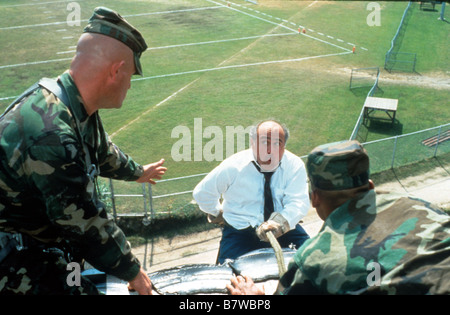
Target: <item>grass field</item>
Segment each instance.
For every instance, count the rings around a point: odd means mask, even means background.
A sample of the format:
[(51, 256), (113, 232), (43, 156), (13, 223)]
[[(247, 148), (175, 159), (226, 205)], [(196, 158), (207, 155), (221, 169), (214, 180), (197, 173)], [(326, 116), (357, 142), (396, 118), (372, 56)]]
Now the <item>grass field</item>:
[[(145, 76), (135, 77), (122, 109), (101, 112), (105, 127), (117, 145), (142, 164), (165, 158), (168, 171), (165, 178), (170, 178), (207, 172), (219, 163), (221, 159), (194, 161), (194, 120), (201, 118), (203, 131), (210, 126), (215, 126), (225, 134), (226, 126), (249, 126), (262, 119), (273, 117), (285, 122), (292, 132), (287, 149), (299, 155), (304, 155), (317, 145), (349, 138), (367, 94), (366, 90), (352, 91), (348, 88), (351, 68), (383, 67), (385, 54), (389, 48), (407, 3), (400, 1), (379, 1), (381, 26), (368, 26), (367, 1), (259, 1), (257, 5), (240, 0), (230, 2), (219, 0), (153, 0), (129, 1), (109, 0), (106, 5), (116, 10), (143, 33), (150, 47), (141, 58)], [(0, 111), (4, 109), (12, 98), (43, 76), (55, 77), (69, 67), (77, 40), (94, 8), (103, 2), (90, 0), (74, 1), (81, 6), (81, 26), (70, 26), (65, 22), (69, 13), (66, 1), (3, 0), (0, 5)], [(396, 128), (382, 126), (368, 131), (367, 141), (433, 127), (450, 122), (449, 45), (450, 23), (437, 20), (440, 12), (420, 11), (415, 3), (400, 50), (417, 54), (416, 73), (389, 73), (381, 71), (379, 96), (399, 99)], [(176, 126), (185, 126), (191, 131), (191, 161), (174, 161), (171, 155), (172, 147), (180, 138), (170, 136)], [(206, 150), (208, 142), (215, 139), (204, 136), (200, 147)], [(121, 187), (125, 191), (142, 189), (137, 185)], [(187, 191), (198, 179), (185, 183)], [(450, 7), (444, 15), (450, 20)], [(227, 138), (220, 139), (225, 149)]]

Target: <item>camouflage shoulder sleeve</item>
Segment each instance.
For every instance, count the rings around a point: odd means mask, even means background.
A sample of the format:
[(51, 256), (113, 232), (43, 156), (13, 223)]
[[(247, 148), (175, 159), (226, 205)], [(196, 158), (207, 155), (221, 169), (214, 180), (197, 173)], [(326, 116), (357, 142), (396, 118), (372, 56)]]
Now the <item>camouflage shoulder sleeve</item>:
[(367, 293), (390, 294), (450, 294), (450, 216), (425, 201), (392, 195), (382, 198), (375, 204), (375, 193), (371, 191), (348, 202), (336, 210), (328, 217), (319, 233), (303, 245), (296, 254), (290, 268), (291, 277), (283, 280), (283, 286), (287, 286), (286, 292), (303, 292), (307, 290), (313, 293), (332, 294)]
[[(278, 290), (281, 290), (277, 293), (284, 295), (301, 295), (320, 294), (324, 292), (319, 291), (313, 280), (309, 279), (307, 274), (302, 272), (301, 265), (297, 263), (295, 259), (292, 259), (289, 263), (286, 273), (280, 278)], [(301, 249), (296, 253), (296, 256), (301, 256)], [(312, 239), (309, 239), (303, 244), (306, 245)]]
[(113, 143), (108, 135), (104, 130), (99, 116), (98, 119), (99, 133), (99, 143), (101, 144), (99, 150), (99, 164), (101, 176), (115, 179), (131, 181), (136, 180), (143, 175), (143, 169), (141, 165), (137, 163), (129, 156), (122, 151), (118, 146)]
[(103, 154), (100, 157), (100, 172), (101, 176), (116, 179), (131, 181), (136, 180), (143, 175), (143, 168), (140, 164), (136, 163), (133, 159), (122, 151), (118, 146), (114, 144), (106, 133), (104, 135), (104, 139), (102, 143), (106, 144), (102, 149)]
[[(379, 213), (377, 217), (377, 226), (385, 226), (391, 238), (385, 240), (391, 250), (391, 255), (383, 254), (381, 249), (378, 253), (378, 261), (381, 278), (357, 293), (364, 294), (450, 294), (450, 216), (431, 203), (416, 198), (403, 196), (396, 196), (386, 202), (383, 197), (378, 203), (379, 207)], [(356, 253), (367, 248), (361, 248), (360, 244), (354, 244), (353, 249)], [(373, 235), (373, 240), (377, 240)], [(370, 233), (374, 233), (373, 229)]]

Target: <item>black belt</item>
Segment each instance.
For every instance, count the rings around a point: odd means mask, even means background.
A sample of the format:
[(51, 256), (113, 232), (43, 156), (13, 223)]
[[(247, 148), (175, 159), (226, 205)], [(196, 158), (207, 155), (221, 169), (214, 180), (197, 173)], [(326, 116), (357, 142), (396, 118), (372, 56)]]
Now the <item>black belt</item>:
[(69, 262), (73, 261), (69, 248), (63, 244), (49, 244), (41, 242), (27, 235), (19, 233), (10, 233), (0, 232), (0, 263), (10, 254), (14, 251), (18, 252), (27, 249), (32, 249), (44, 252), (45, 253), (57, 254), (65, 258)]
[(0, 263), (14, 250), (21, 250), (23, 247), (22, 239), (22, 235), (20, 234), (14, 234), (2, 232), (0, 232)]

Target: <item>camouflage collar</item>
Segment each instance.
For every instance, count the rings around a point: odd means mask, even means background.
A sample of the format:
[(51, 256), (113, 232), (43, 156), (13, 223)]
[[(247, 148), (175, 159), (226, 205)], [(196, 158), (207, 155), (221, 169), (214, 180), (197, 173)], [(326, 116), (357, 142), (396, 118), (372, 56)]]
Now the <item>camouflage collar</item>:
[(82, 141), (83, 145), (87, 145), (92, 151), (91, 161), (98, 161), (96, 154), (98, 145), (98, 129), (102, 124), (97, 110), (91, 117), (87, 113), (80, 93), (73, 79), (68, 71), (66, 71), (58, 78), (64, 87), (68, 96), (70, 104), (66, 104), (69, 108), (72, 114), (76, 124), (77, 132), (79, 133), (80, 141)]
[(81, 123), (85, 122), (89, 117), (85, 109), (81, 95), (73, 79), (68, 71), (66, 71), (58, 78), (64, 87), (67, 93), (69, 100), (70, 104), (66, 104), (71, 110), (73, 114), (75, 119)]
[(376, 194), (374, 189), (370, 189), (369, 191), (358, 194), (355, 198), (350, 199), (343, 204), (332, 212), (325, 221), (322, 229), (327, 225), (331, 227), (334, 230), (338, 230), (343, 229), (343, 232), (351, 227), (356, 222), (352, 221), (357, 217), (366, 216), (376, 216)]

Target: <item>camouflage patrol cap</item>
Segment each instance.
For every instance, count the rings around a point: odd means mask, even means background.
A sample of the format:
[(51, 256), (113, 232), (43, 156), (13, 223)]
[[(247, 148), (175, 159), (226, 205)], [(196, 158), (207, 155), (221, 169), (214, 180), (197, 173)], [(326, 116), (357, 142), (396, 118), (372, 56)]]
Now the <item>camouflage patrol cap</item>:
[(314, 148), (308, 156), (306, 166), (309, 178), (313, 186), (320, 189), (329, 191), (332, 190), (342, 190), (354, 188), (362, 186), (368, 183), (369, 175), (369, 158), (366, 151), (357, 140), (322, 145)]
[(142, 75), (142, 68), (140, 62), (140, 56), (147, 48), (147, 44), (139, 31), (125, 20), (122, 16), (116, 12), (105, 7), (97, 7), (88, 22), (88, 25), (84, 28), (84, 32), (102, 34), (116, 39), (127, 45), (134, 53), (134, 57), (136, 73)]

